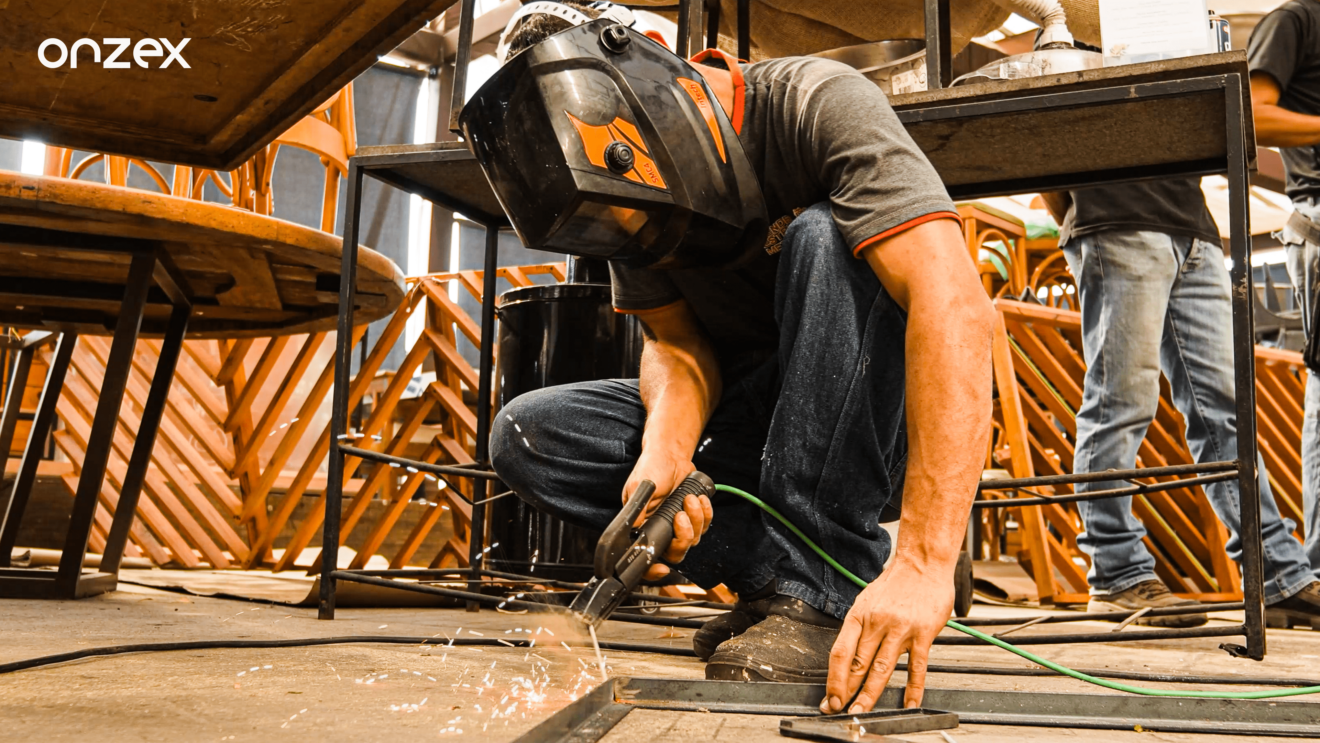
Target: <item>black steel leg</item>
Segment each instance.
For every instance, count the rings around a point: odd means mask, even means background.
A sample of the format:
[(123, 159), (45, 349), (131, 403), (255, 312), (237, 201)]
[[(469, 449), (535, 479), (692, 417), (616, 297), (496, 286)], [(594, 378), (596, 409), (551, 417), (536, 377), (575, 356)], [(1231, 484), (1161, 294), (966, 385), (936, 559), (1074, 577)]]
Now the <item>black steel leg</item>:
[(335, 364), (325, 510), (322, 545), (319, 619), (328, 620), (335, 618), (335, 579), (333, 574), (337, 567), (343, 484), (344, 456), (339, 447), (341, 437), (347, 433), (347, 420), (351, 379), (351, 361), (362, 178), (362, 170), (354, 163), (350, 163), (347, 181), (345, 224), (342, 251), (339, 298), (340, 306), (335, 349)]
[(123, 395), (131, 371), (133, 356), (148, 293), (152, 285), (156, 259), (153, 254), (140, 254), (133, 257), (129, 268), (123, 301), (120, 310), (92, 425), (58, 572), (59, 591), (71, 598), (75, 595), (90, 531), (109, 459)]
[(141, 422), (130, 458), (104, 551), (100, 571), (112, 575), (117, 574), (151, 458), (161, 418), (165, 409), (177, 362), (191, 314), (191, 304), (174, 305), (161, 347), (153, 378), (143, 408)]
[(21, 411), (22, 402), (35, 350), (30, 346), (24, 344), (17, 352), (12, 372), (10, 376), (8, 393), (0, 419), (0, 481), (3, 481), (4, 475)]
[[(11, 489), (10, 498), (0, 530), (0, 567), (8, 567), (11, 563), (11, 554), (16, 542), (23, 515), (35, 480), (44, 445), (56, 418), (56, 407), (77, 339), (76, 333), (66, 332), (59, 339), (48, 371), (19, 470)], [(5, 417), (9, 416), (12, 407), (13, 414), (17, 417), (18, 405), (12, 402), (6, 406)], [(17, 390), (21, 400), (22, 389), (20, 385)]]
[(949, 87), (952, 79), (951, 31), (950, 18), (950, 0), (925, 0), (925, 23), (927, 86), (929, 90)]
[(1249, 194), (1242, 105), (1242, 81), (1240, 75), (1228, 75), (1226, 87), (1227, 174), (1229, 188), (1231, 279), (1233, 311), (1233, 344), (1234, 348), (1238, 471), (1241, 513), (1242, 567), (1247, 655), (1254, 659), (1262, 659), (1266, 650), (1263, 595), (1263, 556), (1260, 491), (1258, 486), (1253, 315), (1253, 291), (1250, 258)]
[[(479, 365), (475, 455), (477, 465), (482, 468), (489, 464), (489, 437), (492, 401), (492, 392), (495, 309), (497, 278), (499, 230), (497, 226), (487, 224), (486, 231), (485, 260), (483, 282), (483, 299), (481, 313), (481, 342)], [(474, 481), (474, 503), (472, 510), (469, 551), (469, 563), (472, 581), (480, 580), (480, 570), (484, 547), (486, 505), (482, 502), (488, 495), (488, 481), (483, 479)], [(470, 600), (467, 605), (469, 611), (477, 611), (480, 605)]]

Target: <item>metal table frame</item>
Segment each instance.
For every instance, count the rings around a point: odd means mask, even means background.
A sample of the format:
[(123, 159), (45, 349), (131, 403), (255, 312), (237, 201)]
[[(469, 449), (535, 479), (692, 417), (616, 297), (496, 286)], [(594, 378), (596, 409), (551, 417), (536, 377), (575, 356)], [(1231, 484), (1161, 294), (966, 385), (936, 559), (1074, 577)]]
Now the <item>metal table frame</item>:
[[(985, 482), (981, 490), (1014, 490), (1087, 481), (1141, 478), (1162, 474), (1192, 474), (1193, 479), (1155, 485), (1138, 485), (1085, 496), (1052, 497), (1034, 492), (1030, 499), (978, 501), (975, 508), (1015, 507), (1150, 492), (1235, 478), (1241, 493), (1243, 603), (1216, 605), (1219, 609), (1240, 608), (1246, 613), (1242, 624), (1188, 629), (1158, 629), (1124, 633), (1124, 640), (1225, 636), (1245, 636), (1246, 646), (1224, 645), (1230, 653), (1260, 660), (1265, 652), (1260, 496), (1257, 481), (1252, 292), (1248, 200), (1249, 152), (1243, 74), (1233, 73), (1066, 91), (1043, 90), (992, 100), (937, 102), (897, 108), (904, 125), (1017, 115), (1052, 110), (1095, 107), (1141, 99), (1171, 99), (1193, 95), (1224, 95), (1225, 157), (1191, 163), (1072, 172), (1061, 175), (948, 187), (952, 197), (963, 199), (1177, 176), (1224, 174), (1229, 178), (1231, 275), (1238, 451), (1248, 454), (1232, 461), (1189, 465), (1171, 470), (1149, 469)], [(475, 501), (485, 500), (491, 478), (486, 446), (491, 414), (492, 352), (498, 230), (509, 226), (503, 215), (491, 214), (392, 173), (393, 166), (454, 162), (472, 158), (465, 149), (415, 150), (363, 155), (350, 160), (340, 299), (340, 308), (324, 545), (339, 544), (343, 462), (346, 454), (397, 466), (404, 461), (346, 443), (350, 352), (348, 341), (353, 324), (355, 263), (363, 175), (369, 175), (473, 218), (487, 229), (478, 399), (476, 463), (470, 467), (446, 467), (413, 462), (403, 464), (443, 475), (478, 479)], [(928, 36), (934, 33), (929, 60), (932, 89), (948, 78), (948, 0), (927, 0)], [(341, 571), (332, 559), (322, 561), (319, 617), (333, 619), (336, 580), (376, 581), (408, 576), (409, 571)], [(473, 505), (468, 585), (479, 586), (483, 574), (478, 561), (483, 552), (485, 507), (479, 503)], [(703, 0), (682, 0), (680, 47), (698, 42)], [(451, 121), (456, 125), (468, 58), (471, 23), (462, 22)], [(1016, 638), (1024, 644), (1114, 641), (1115, 635), (1105, 632)], [(437, 588), (399, 581), (396, 587), (433, 593)], [(473, 0), (463, 1), (464, 19), (471, 15)], [(1080, 614), (1056, 621), (1085, 621), (1092, 616)], [(973, 639), (948, 637), (940, 640), (956, 644)], [(478, 606), (469, 599), (469, 611)]]
[[(186, 280), (162, 247), (154, 241), (81, 234), (27, 227), (7, 227), (0, 246), (30, 246), (131, 255), (112, 341), (58, 569), (54, 571), (11, 567), (11, 555), (36, 476), (42, 451), (56, 419), (56, 407), (78, 338), (77, 330), (65, 329), (58, 335), (43, 330), (29, 333), (18, 346), (0, 425), (0, 474), (4, 471), (20, 412), (21, 400), (35, 355), (44, 344), (56, 343), (30, 433), (0, 529), (0, 598), (74, 599), (111, 591), (116, 587), (118, 569), (129, 534), (192, 309), (191, 295)], [(98, 503), (105, 495), (103, 485), (124, 393), (130, 375), (141, 322), (148, 302), (156, 303), (163, 299), (171, 305), (171, 313), (117, 502), (106, 502), (114, 511), (100, 567), (97, 572), (83, 572), (82, 565)], [(91, 321), (91, 317), (79, 317), (80, 325)], [(155, 288), (165, 297), (150, 296)]]

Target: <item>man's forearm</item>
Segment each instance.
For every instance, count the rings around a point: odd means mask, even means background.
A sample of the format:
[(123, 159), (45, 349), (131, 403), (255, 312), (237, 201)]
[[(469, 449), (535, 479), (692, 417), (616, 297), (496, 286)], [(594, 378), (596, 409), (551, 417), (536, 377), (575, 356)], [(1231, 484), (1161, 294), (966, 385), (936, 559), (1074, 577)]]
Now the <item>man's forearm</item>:
[(1253, 106), (1254, 123), (1257, 143), (1262, 146), (1279, 147), (1299, 147), (1320, 144), (1320, 117), (1303, 114), (1291, 111), (1274, 104), (1256, 102)]
[(641, 395), (647, 414), (642, 443), (643, 451), (658, 449), (690, 457), (695, 450), (701, 433), (719, 398), (721, 384), (718, 369), (712, 357), (702, 349), (690, 349), (669, 343), (648, 340), (644, 348), (639, 383)]
[(921, 568), (952, 571), (962, 544), (971, 503), (983, 465), (991, 427), (991, 310), (984, 295), (956, 297), (949, 304), (936, 297), (914, 297), (909, 313), (906, 343), (907, 386), (906, 399), (909, 451), (896, 559)]

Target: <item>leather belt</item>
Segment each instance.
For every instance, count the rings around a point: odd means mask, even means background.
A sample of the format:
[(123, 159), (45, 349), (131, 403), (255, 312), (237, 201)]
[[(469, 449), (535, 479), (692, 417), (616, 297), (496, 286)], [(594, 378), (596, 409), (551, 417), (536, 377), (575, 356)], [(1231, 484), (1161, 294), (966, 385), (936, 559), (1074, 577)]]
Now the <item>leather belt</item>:
[(1294, 210), (1289, 216), (1286, 223), (1287, 227), (1303, 237), (1306, 242), (1315, 245), (1320, 245), (1320, 225), (1298, 212)]

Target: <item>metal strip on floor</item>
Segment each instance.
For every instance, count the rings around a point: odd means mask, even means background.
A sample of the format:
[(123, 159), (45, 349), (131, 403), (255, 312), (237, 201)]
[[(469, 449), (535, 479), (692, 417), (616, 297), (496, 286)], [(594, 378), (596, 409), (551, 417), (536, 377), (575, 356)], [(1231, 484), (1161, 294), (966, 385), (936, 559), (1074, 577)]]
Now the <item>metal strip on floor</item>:
[[(1090, 694), (929, 688), (924, 694), (923, 706), (956, 713), (961, 723), (1040, 727), (1125, 730), (1182, 733), (1269, 736), (1320, 739), (1320, 704), (1263, 700), (1225, 700), (1182, 697), (1152, 697), (1118, 694)], [(755, 683), (678, 679), (617, 677), (605, 682), (517, 739), (517, 743), (593, 743), (600, 740), (633, 709), (794, 716), (818, 715), (818, 704), (824, 693), (824, 685)], [(903, 688), (893, 687), (886, 689), (876, 708), (896, 709), (902, 707)]]

